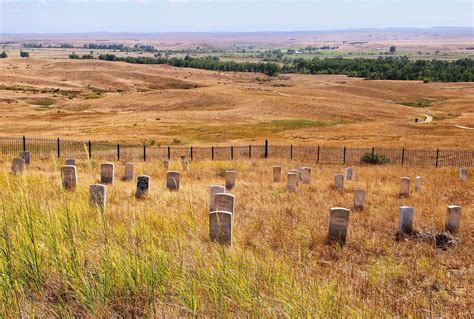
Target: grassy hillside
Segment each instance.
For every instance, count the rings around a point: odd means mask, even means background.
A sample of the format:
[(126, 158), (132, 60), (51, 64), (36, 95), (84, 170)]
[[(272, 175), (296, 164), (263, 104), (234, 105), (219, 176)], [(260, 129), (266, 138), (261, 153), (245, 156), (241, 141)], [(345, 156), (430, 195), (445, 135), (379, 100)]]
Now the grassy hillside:
[[(400, 167), (354, 167), (355, 181), (346, 181), (345, 190), (335, 191), (332, 186), (334, 173), (343, 171), (344, 167), (293, 162), (282, 163), (284, 176), (288, 169), (305, 165), (313, 165), (311, 185), (301, 185), (296, 193), (287, 193), (284, 181), (276, 184), (271, 182), (272, 161), (210, 162), (192, 162), (188, 172), (182, 173), (181, 188), (177, 193), (165, 190), (165, 171), (159, 162), (139, 163), (136, 172), (152, 175), (150, 198), (138, 201), (133, 196), (136, 183), (119, 181), (124, 169), (123, 163), (116, 163), (116, 184), (108, 187), (106, 214), (88, 204), (88, 186), (99, 179), (100, 161), (78, 162), (79, 186), (75, 191), (65, 192), (60, 185), (59, 163), (53, 159), (34, 163), (22, 177), (9, 175), (10, 159), (2, 159), (0, 174), (0, 250), (0, 317), (98, 316), (102, 317), (131, 316), (286, 317), (435, 317), (468, 317), (471, 308), (469, 281), (472, 277), (474, 219), (474, 179), (461, 183), (454, 168), (431, 169)], [(237, 170), (234, 244), (229, 249), (209, 242), (208, 210), (210, 185), (224, 183), (223, 172), (230, 167)], [(395, 242), (398, 207), (404, 204), (415, 206), (415, 229), (437, 232), (442, 228), (447, 206), (453, 204), (462, 205), (462, 222), (457, 245), (442, 250), (429, 241), (410, 239)], [(348, 243), (343, 247), (325, 244), (330, 208), (338, 206), (350, 208), (356, 186), (367, 190), (367, 209), (362, 212), (350, 212)], [(423, 190), (405, 199), (399, 199), (400, 176), (420, 176), (424, 178)], [(180, 170), (180, 165), (174, 161), (170, 168)]]

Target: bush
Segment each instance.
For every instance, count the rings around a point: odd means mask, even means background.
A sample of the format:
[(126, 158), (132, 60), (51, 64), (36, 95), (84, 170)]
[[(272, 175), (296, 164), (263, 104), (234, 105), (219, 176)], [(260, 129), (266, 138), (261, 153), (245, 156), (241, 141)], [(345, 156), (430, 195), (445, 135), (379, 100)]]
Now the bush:
[(8, 56), (8, 54), (4, 51), (0, 54), (0, 58), (7, 58)]
[(29, 58), (29, 52), (24, 51), (20, 51), (20, 57), (23, 58)]
[(364, 154), (361, 159), (361, 163), (366, 164), (375, 164), (373, 165), (386, 164), (390, 162), (390, 161), (388, 158), (383, 155), (378, 154), (374, 153), (372, 156), (372, 152), (368, 152)]

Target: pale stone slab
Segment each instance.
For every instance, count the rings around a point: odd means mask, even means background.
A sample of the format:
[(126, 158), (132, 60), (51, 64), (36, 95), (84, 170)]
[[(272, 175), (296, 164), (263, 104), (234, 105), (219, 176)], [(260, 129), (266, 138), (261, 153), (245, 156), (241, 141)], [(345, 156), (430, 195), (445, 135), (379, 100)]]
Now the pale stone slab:
[(298, 187), (300, 180), (301, 182), (301, 173), (299, 169), (292, 169), (288, 171), (290, 172), (288, 173), (293, 173), (297, 175), (296, 184)]
[(328, 242), (337, 242), (341, 244), (345, 244), (346, 242), (348, 225), (350, 212), (347, 208), (336, 207), (330, 209), (330, 219), (328, 235)]
[(126, 181), (131, 181), (134, 179), (134, 175), (135, 165), (134, 163), (126, 163), (125, 166), (125, 170), (123, 180)]
[(415, 210), (413, 207), (407, 206), (402, 206), (399, 208), (399, 212), (398, 223), (397, 232), (400, 234), (410, 234), (413, 230), (413, 226), (414, 214)]
[(335, 174), (334, 179), (334, 185), (335, 189), (343, 189), (344, 187), (344, 178), (343, 174)]
[(234, 170), (227, 170), (225, 176), (225, 183), (226, 189), (230, 190), (234, 188), (235, 187), (236, 173)]
[(347, 168), (346, 169), (346, 180), (353, 180), (353, 168), (349, 167)]
[(63, 166), (61, 169), (62, 183), (64, 188), (67, 189), (72, 189), (78, 186), (77, 177), (77, 173), (76, 166), (69, 165), (67, 166)]
[(227, 193), (217, 193), (215, 196), (215, 210), (218, 211), (224, 211), (229, 212), (233, 214), (235, 213), (235, 195), (234, 195)]
[(463, 168), (465, 167), (459, 169), (459, 179), (462, 181), (467, 181), (468, 177), (468, 173), (467, 168)]
[(226, 193), (226, 191), (225, 186), (217, 185), (212, 185), (210, 188), (210, 212), (216, 211), (215, 198), (216, 194), (221, 193)]
[(165, 160), (164, 162), (163, 160), (163, 165), (166, 170), (169, 170), (170, 163), (169, 160)]
[(89, 201), (91, 205), (100, 207), (103, 210), (105, 210), (106, 204), (106, 186), (101, 184), (94, 184), (89, 186)]
[(180, 182), (180, 173), (176, 171), (171, 171), (167, 172), (167, 188), (170, 190), (179, 190)]
[(146, 197), (149, 194), (151, 185), (151, 177), (147, 175), (141, 175), (137, 177), (137, 186), (135, 195), (138, 199)]
[(277, 183), (281, 181), (281, 173), (282, 171), (281, 166), (274, 166), (273, 169), (273, 182)]
[(461, 213), (461, 207), (459, 206), (453, 205), (449, 205), (447, 211), (447, 215), (446, 224), (445, 226), (446, 230), (452, 233), (456, 233), (458, 232), (460, 227)]
[(188, 161), (185, 156), (182, 156), (181, 158), (181, 162), (183, 171), (187, 171), (188, 169), (189, 162)]
[(365, 198), (366, 194), (365, 190), (361, 189), (355, 189), (354, 192), (354, 209), (361, 210), (363, 210), (365, 207)]
[(403, 197), (406, 197), (410, 195), (410, 188), (411, 178), (409, 177), (402, 177), (401, 180), (401, 184), (400, 193), (399, 195)]
[(70, 159), (66, 159), (65, 164), (67, 166), (76, 166), (76, 160), (72, 158), (68, 158)]
[(14, 158), (12, 162), (11, 173), (14, 175), (18, 175), (23, 173), (25, 169), (25, 161), (23, 158), (19, 157), (15, 158)]
[(114, 164), (112, 163), (105, 163), (101, 164), (101, 183), (104, 184), (113, 184), (114, 182)]
[(231, 246), (232, 244), (232, 238), (233, 218), (232, 213), (224, 211), (215, 211), (210, 213), (209, 217), (210, 231), (210, 240), (216, 242), (220, 244)]
[(289, 192), (295, 192), (297, 188), (298, 175), (297, 174), (293, 172), (289, 172), (288, 175), (288, 179), (287, 188)]
[(421, 176), (417, 176), (415, 179), (415, 191), (417, 192), (421, 191), (422, 187), (422, 178)]
[(299, 170), (301, 180), (303, 184), (309, 184), (311, 181), (311, 168), (309, 167), (301, 167)]
[(31, 153), (29, 152), (22, 152), (19, 157), (23, 158), (25, 160), (25, 164), (29, 166), (31, 163)]

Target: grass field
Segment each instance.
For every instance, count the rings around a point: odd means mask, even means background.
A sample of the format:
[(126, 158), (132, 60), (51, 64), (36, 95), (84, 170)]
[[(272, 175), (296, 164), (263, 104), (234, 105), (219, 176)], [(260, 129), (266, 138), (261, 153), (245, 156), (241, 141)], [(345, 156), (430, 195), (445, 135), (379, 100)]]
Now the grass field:
[[(380, 167), (355, 166), (353, 181), (346, 181), (344, 191), (333, 190), (333, 176), (345, 167), (296, 162), (281, 162), (284, 177), (288, 169), (308, 165), (313, 167), (311, 184), (299, 186), (296, 193), (286, 192), (286, 177), (279, 183), (271, 183), (272, 160), (225, 162), (192, 162), (188, 171), (183, 173), (179, 192), (168, 192), (165, 187), (165, 171), (160, 162), (138, 163), (137, 172), (151, 175), (151, 193), (147, 199), (137, 201), (134, 196), (135, 182), (122, 182), (123, 163), (116, 163), (116, 183), (108, 188), (106, 214), (88, 204), (88, 186), (99, 180), (100, 161), (82, 161), (78, 163), (79, 187), (74, 191), (63, 191), (58, 168), (63, 165), (54, 158), (37, 162), (33, 157), (33, 164), (22, 177), (9, 175), (10, 160), (2, 159), (0, 175), (1, 248), (0, 265), (0, 317), (108, 317), (125, 316), (176, 317), (180, 316), (233, 317), (399, 317), (422, 318), (430, 317), (469, 318), (472, 314), (472, 294), (471, 290), (474, 228), (473, 179), (461, 183), (456, 168), (434, 169), (392, 166)], [(209, 242), (208, 210), (210, 185), (224, 183), (223, 172), (230, 168), (237, 170), (236, 205), (233, 247), (227, 248)], [(395, 241), (398, 207), (405, 204), (415, 206), (415, 228), (420, 231), (438, 232), (442, 230), (447, 206), (453, 204), (462, 206), (461, 230), (456, 236), (458, 243), (444, 250), (435, 247), (433, 242), (413, 239)], [(354, 187), (367, 190), (367, 207), (363, 212), (350, 212), (348, 240), (346, 246), (326, 245), (326, 239), (330, 207), (352, 207)], [(424, 177), (423, 189), (404, 199), (399, 198), (400, 176)], [(171, 162), (171, 169), (181, 170), (179, 162)]]
[[(261, 74), (216, 72), (190, 69), (182, 69), (159, 65), (134, 65), (116, 62), (31, 59), (27, 60), (5, 59), (0, 62), (0, 136), (23, 135), (79, 140), (100, 140), (135, 144), (148, 143), (167, 145), (178, 139), (181, 144), (235, 144), (262, 143), (267, 138), (271, 143), (304, 144), (338, 146), (398, 146), (428, 148), (467, 148), (465, 141), (473, 139), (473, 131), (455, 126), (474, 127), (474, 83), (423, 83), (415, 81), (370, 81), (342, 76), (286, 75), (270, 78)], [(430, 123), (415, 123), (415, 118), (422, 118), (426, 113), (436, 119)]]

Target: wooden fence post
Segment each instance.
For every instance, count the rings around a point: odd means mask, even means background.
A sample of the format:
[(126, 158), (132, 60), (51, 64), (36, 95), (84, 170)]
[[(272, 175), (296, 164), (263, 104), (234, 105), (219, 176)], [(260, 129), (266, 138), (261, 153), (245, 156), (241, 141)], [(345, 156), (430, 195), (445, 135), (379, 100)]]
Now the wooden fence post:
[(346, 146), (344, 146), (343, 153), (343, 164), (347, 163), (346, 162)]
[(231, 160), (235, 159), (234, 158), (234, 146), (231, 146)]
[(405, 148), (402, 148), (402, 152), (401, 163), (402, 167), (404, 164), (405, 150)]
[(23, 136), (23, 152), (26, 152), (26, 138), (27, 137)]
[(212, 146), (211, 149), (211, 157), (213, 161), (215, 157), (214, 152), (214, 146)]
[(146, 146), (144, 143), (143, 148), (143, 159), (146, 163), (146, 154), (147, 156), (146, 151)]
[(268, 158), (268, 140), (265, 140), (265, 158)]
[(120, 146), (118, 142), (117, 147), (117, 160), (120, 161)]
[(92, 157), (92, 144), (90, 140), (88, 142), (88, 147), (89, 159), (93, 158)]
[(436, 154), (436, 160), (435, 167), (437, 168), (438, 167), (439, 155), (439, 149), (437, 149)]
[(60, 156), (60, 138), (57, 138), (57, 155), (59, 159)]
[(319, 164), (320, 160), (320, 147), (318, 144), (317, 151), (317, 161)]
[(193, 148), (191, 145), (190, 150), (190, 159), (193, 160)]
[(167, 151), (167, 155), (169, 161), (171, 158), (171, 146), (168, 146)]

